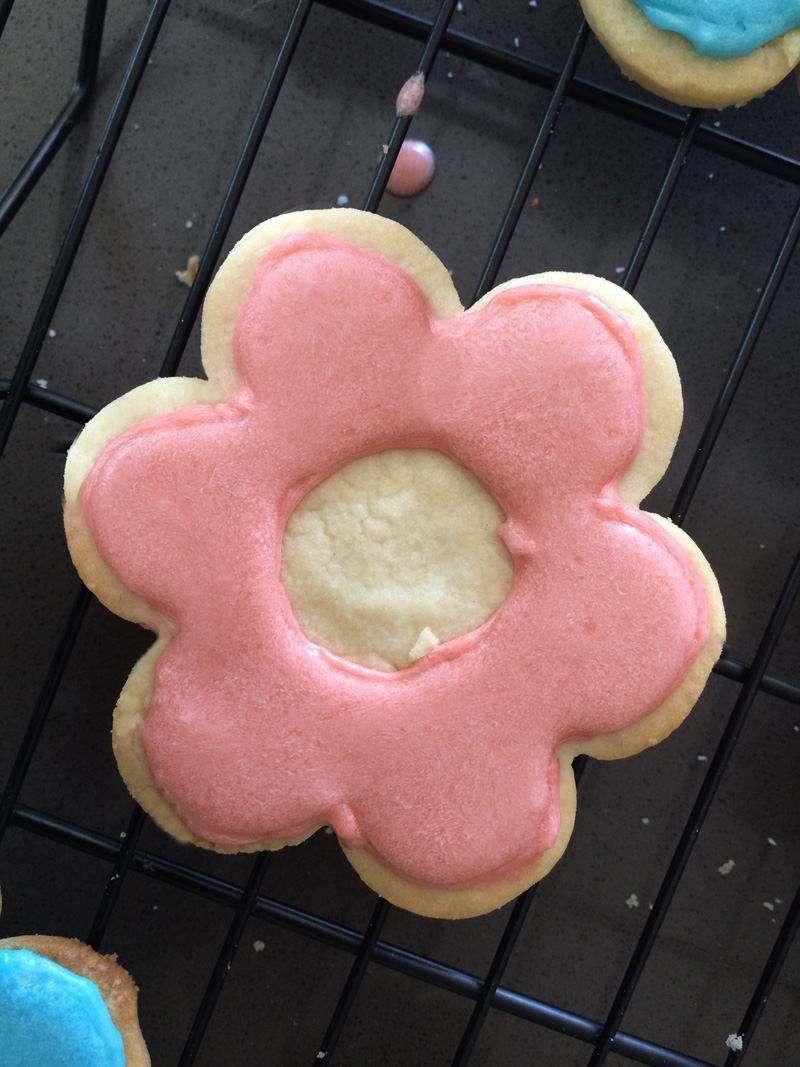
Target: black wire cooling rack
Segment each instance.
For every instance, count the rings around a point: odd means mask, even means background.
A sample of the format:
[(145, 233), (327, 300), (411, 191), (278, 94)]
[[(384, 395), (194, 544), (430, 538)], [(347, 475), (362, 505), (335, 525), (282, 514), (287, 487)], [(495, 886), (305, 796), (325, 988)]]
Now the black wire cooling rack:
[[(632, 1015), (642, 1030), (629, 1029), (630, 1008), (656, 966), (667, 985), (691, 984), (699, 953), (688, 939), (676, 953), (681, 962), (667, 983), (658, 950), (676, 937), (673, 918), (702, 829), (727, 808), (726, 782), (748, 761), (750, 711), (768, 699), (770, 720), (783, 724), (782, 750), (794, 740), (800, 682), (771, 664), (790, 623), (800, 570), (781, 540), (782, 583), (762, 591), (769, 609), (751, 624), (752, 650), (735, 647), (736, 626), (714, 674), (708, 752), (674, 804), (663, 846), (647, 861), (653, 873), (651, 907), (624, 911), (638, 922), (617, 937), (620, 947), (594, 1013), (571, 1008), (570, 978), (517, 991), (509, 980), (519, 955), (535, 956), (548, 936), (536, 913), (547, 909), (548, 879), (494, 916), (452, 926), (420, 920), (415, 948), (389, 936), (398, 913), (382, 900), (367, 904), (373, 912), (357, 927), (319, 906), (308, 908), (271, 877), (277, 859), (267, 854), (226, 859), (224, 868), (189, 850), (172, 850), (138, 808), (116, 836), (65, 816), (54, 799), (49, 808), (25, 802), (25, 783), (47, 745), (49, 722), (71, 671), (80, 671), (92, 598), (83, 588), (75, 593), (29, 705), (8, 709), (14, 729), (0, 814), (0, 883), (9, 882), (13, 860), (45, 840), (56, 848), (33, 862), (28, 892), (35, 894), (79, 853), (103, 863), (102, 892), (95, 883), (90, 929), (51, 930), (47, 913), (38, 914), (41, 932), (71, 933), (128, 961), (136, 954), (136, 921), (122, 922), (128, 896), (144, 880), (206, 904), (214, 916), (197, 936), (208, 946), (201, 973), (193, 975), (174, 1026), (148, 1000), (147, 980), (140, 975), (143, 1026), (157, 1064), (446, 1063), (567, 1065), (629, 1062), (676, 1067), (800, 1062), (797, 960), (789, 954), (800, 916), (800, 887), (791, 900), (760, 901), (758, 884), (743, 885), (739, 902), (751, 901), (771, 924), (748, 959), (713, 1048), (696, 1054), (690, 1023), (663, 1020), (674, 995), (662, 987), (662, 1002)], [(771, 262), (733, 265), (753, 278), (751, 308), (742, 314), (743, 329), (695, 409), (681, 477), (663, 508), (677, 524), (685, 522), (721, 452), (753, 426), (737, 412), (761, 366), (762, 338), (780, 318), (782, 336), (767, 343), (780, 350), (787, 374), (771, 400), (774, 422), (796, 423), (800, 304), (790, 269), (800, 230), (800, 155), (784, 154), (754, 134), (731, 132), (716, 114), (678, 111), (619, 80), (575, 10), (564, 50), (549, 62), (529, 56), (516, 40), (499, 41), (459, 30), (460, 4), (447, 0), (431, 11), (400, 10), (366, 0), (301, 0), (286, 17), (280, 44), (261, 75), (261, 94), (242, 144), (224, 153), (225, 187), (209, 222), (197, 274), (161, 354), (160, 375), (176, 374), (192, 339), (206, 287), (225, 249), (238, 234), (230, 231), (258, 153), (270, 155), (275, 113), (312, 15), (324, 7), (351, 25), (367, 25), (417, 51), (407, 71), (430, 72), (443, 61), (535, 89), (540, 104), (511, 182), (491, 190), (492, 238), (474, 285), (474, 299), (494, 285), (550, 180), (559, 181), (555, 144), (569, 133), (570, 114), (613, 119), (621, 143), (642, 147), (638, 165), (650, 183), (627, 222), (636, 238), (615, 278), (631, 292), (660, 255), (658, 242), (688, 199), (687, 161), (700, 159), (711, 180), (717, 168), (738, 176), (761, 197), (741, 210), (771, 211), (769, 189), (782, 190), (769, 232)], [(79, 193), (70, 210), (52, 209), (60, 243), (10, 377), (1, 383), (0, 442), (22, 463), (13, 446), (19, 425), (35, 409), (75, 425), (87, 421), (97, 408), (80, 395), (63, 395), (34, 376), (101, 194), (113, 179), (116, 154), (161, 32), (173, 16), (168, 0), (158, 0), (142, 12), (140, 33), (114, 95), (106, 79), (103, 100), (114, 99)], [(263, 1011), (297, 1019), (298, 1005), (269, 993), (270, 952), (301, 953), (300, 942), (331, 950), (336, 964), (315, 963), (327, 993), (295, 1041), (222, 1054), (208, 1033), (221, 1025), (247, 1029)], [(0, 203), (0, 237), (9, 229), (91, 103), (104, 46), (105, 0), (88, 0), (74, 90)], [(566, 939), (583, 908), (591, 924), (592, 879), (611, 882), (614, 874), (586, 871), (579, 842), (569, 846), (564, 878), (588, 891), (556, 916)], [(388, 175), (413, 119), (390, 117), (380, 158), (360, 206), (380, 210)], [(246, 930), (256, 920), (262, 933), (254, 948), (266, 960), (263, 988), (237, 1000)], [(384, 1022), (399, 1009), (380, 993), (382, 973), (408, 980), (400, 1021)], [(577, 983), (602, 967), (599, 948), (573, 959)], [(775, 1036), (768, 1021), (778, 982), (786, 1003)], [(479, 929), (486, 934), (478, 961), (462, 950)], [(599, 767), (581, 760), (579, 798)], [(694, 534), (705, 549), (704, 524), (712, 505), (705, 500)], [(494, 1039), (505, 1023), (515, 1038), (498, 1052)], [(666, 267), (667, 283), (679, 287), (681, 264)], [(345, 882), (362, 903), (371, 897), (345, 873)], [(12, 13), (12, 0), (0, 4), (0, 32)], [(9, 628), (25, 627), (15, 602)], [(13, 921), (14, 901), (6, 895), (4, 922)], [(728, 1033), (741, 1036), (741, 1049), (725, 1046)], [(786, 454), (781, 463), (796, 471), (798, 454)], [(787, 535), (796, 530), (797, 512), (786, 518)], [(783, 646), (781, 665), (798, 663)], [(718, 270), (733, 269), (720, 249)], [(98, 710), (98, 721), (110, 721), (110, 706)], [(167, 971), (182, 947), (171, 944)], [(745, 567), (725, 571), (745, 582)], [(440, 941), (426, 935), (448, 926)], [(793, 201), (784, 222), (773, 221)], [(800, 830), (791, 856), (800, 856)], [(52, 448), (43, 430), (39, 447)], [(721, 522), (734, 524), (735, 508)]]

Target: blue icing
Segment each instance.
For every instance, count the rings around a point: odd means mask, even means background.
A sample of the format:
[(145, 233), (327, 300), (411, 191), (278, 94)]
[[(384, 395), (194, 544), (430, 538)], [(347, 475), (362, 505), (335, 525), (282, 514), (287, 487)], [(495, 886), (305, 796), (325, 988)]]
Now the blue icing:
[(122, 1039), (96, 986), (90, 980), (76, 975), (45, 957), (24, 949), (2, 949), (0, 953), (0, 1067), (95, 1067), (126, 1067)]
[(721, 59), (733, 58), (747, 54), (766, 42), (782, 35), (791, 29), (800, 27), (800, 0), (633, 0), (651, 22), (659, 28), (676, 32), (688, 39), (699, 54)]

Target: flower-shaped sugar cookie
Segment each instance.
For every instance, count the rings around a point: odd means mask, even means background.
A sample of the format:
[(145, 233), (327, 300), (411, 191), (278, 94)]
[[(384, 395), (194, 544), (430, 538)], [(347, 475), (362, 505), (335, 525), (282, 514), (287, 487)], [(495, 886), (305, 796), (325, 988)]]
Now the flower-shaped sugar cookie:
[[(573, 825), (576, 795), (570, 761), (581, 751), (606, 759), (630, 754), (667, 736), (693, 705), (720, 650), (724, 618), (716, 581), (687, 535), (637, 506), (666, 468), (681, 419), (680, 388), (671, 355), (637, 302), (609, 282), (575, 275), (540, 276), (507, 283), (464, 313), (446, 271), (426, 247), (399, 225), (355, 210), (288, 214), (257, 227), (233, 249), (208, 292), (203, 319), (203, 359), (209, 380), (167, 379), (143, 385), (106, 408), (85, 428), (67, 459), (65, 516), (70, 548), (83, 580), (114, 612), (157, 630), (158, 640), (133, 671), (114, 714), (114, 747), (122, 773), (135, 798), (175, 837), (225, 851), (279, 848), (330, 824), (362, 878), (389, 899), (421, 914), (465, 917), (497, 907), (544, 875), (563, 853)], [(384, 456), (452, 462), (495, 506), (499, 552), (514, 573), (484, 620), (442, 638), (426, 625), (402, 669), (370, 668), (304, 633), (280, 575), (286, 523), (310, 492), (356, 462)], [(359, 509), (351, 510), (381, 543), (391, 523), (383, 504)], [(313, 512), (327, 537), (339, 520)], [(389, 490), (393, 501), (407, 497), (408, 481)], [(336, 542), (326, 538), (324, 554), (336, 556)], [(372, 577), (363, 593), (371, 614)]]

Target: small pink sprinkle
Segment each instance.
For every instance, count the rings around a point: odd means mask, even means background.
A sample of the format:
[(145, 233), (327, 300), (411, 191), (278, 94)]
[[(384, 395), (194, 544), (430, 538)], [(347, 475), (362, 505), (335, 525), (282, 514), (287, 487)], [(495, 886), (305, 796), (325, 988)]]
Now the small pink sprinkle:
[(396, 104), (396, 113), (398, 117), (415, 116), (423, 100), (425, 78), (423, 72), (417, 72), (408, 78), (397, 95)]
[(418, 195), (430, 184), (435, 172), (435, 161), (433, 152), (429, 146), (423, 142), (409, 139), (405, 141), (401, 147), (387, 185), (388, 192), (397, 197), (412, 197)]

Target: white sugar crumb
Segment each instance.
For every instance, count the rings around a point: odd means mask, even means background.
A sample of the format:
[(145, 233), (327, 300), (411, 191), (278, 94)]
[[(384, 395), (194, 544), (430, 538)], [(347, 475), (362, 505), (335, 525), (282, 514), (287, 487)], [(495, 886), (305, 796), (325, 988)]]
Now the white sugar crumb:
[(697, 760), (701, 762), (705, 761), (709, 758), (705, 755), (697, 755)]
[(648, 817), (643, 817), (641, 821), (643, 825), (648, 825), (650, 822), (650, 818)]
[(265, 942), (261, 940), (255, 940), (253, 943), (253, 947), (254, 951), (259, 953), (264, 951), (265, 947)]
[(775, 904), (769, 901), (764, 901), (763, 906), (770, 911), (774, 911), (775, 909)]
[(185, 224), (185, 228), (189, 229), (192, 228), (193, 224), (192, 220), (186, 220)]
[(615, 273), (617, 274), (621, 274), (624, 272), (625, 268), (624, 266), (620, 266), (615, 268)]
[(725, 1044), (728, 1048), (735, 1051), (741, 1051), (743, 1048), (743, 1040), (740, 1035), (733, 1033), (726, 1038)]
[(326, 1054), (324, 1051), (320, 1051), (317, 1055), (317, 1059), (319, 1060), (324, 1059), (326, 1058)]
[(36, 383), (40, 388), (46, 389), (48, 385), (48, 380), (44, 379), (36, 379)]
[(415, 643), (408, 653), (409, 660), (413, 662), (421, 658), (440, 643), (438, 638), (427, 625), (421, 631)]
[(778, 844), (777, 843), (775, 839), (771, 837), (768, 837), (767, 840), (770, 845), (774, 847)]
[(515, 36), (514, 41), (514, 46), (517, 48), (521, 47), (520, 46), (519, 38)]
[(57, 335), (55, 330), (51, 328), (51, 329), (48, 330), (48, 336), (53, 339)]
[(337, 199), (337, 206), (342, 207), (346, 205), (349, 201), (348, 195), (340, 194)]
[(630, 909), (639, 906), (639, 902), (637, 894), (633, 893), (625, 901), (626, 906)]
[(727, 875), (734, 869), (735, 864), (734, 860), (730, 859), (718, 867), (718, 872), (722, 875)]

